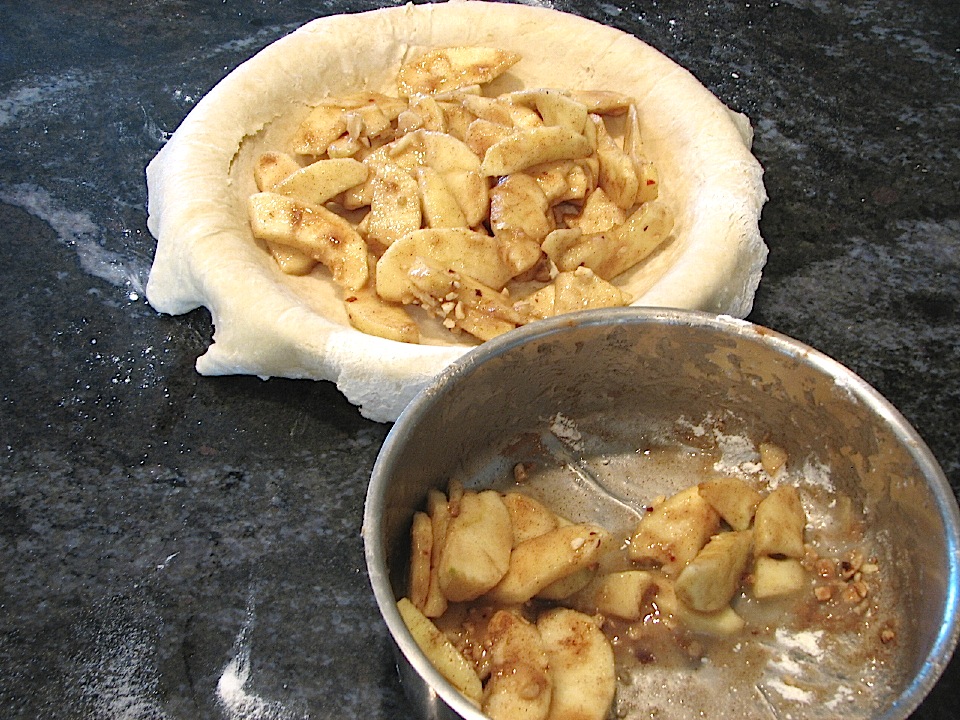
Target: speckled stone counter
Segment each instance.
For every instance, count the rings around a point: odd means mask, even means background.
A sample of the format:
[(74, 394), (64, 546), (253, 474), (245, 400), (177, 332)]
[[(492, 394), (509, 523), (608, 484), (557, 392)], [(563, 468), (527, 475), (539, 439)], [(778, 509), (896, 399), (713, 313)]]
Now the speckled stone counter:
[[(318, 15), (375, 8), (367, 1), (154, 0), (138, 3), (28, 0), (0, 5), (0, 549), (0, 715), (6, 718), (176, 719), (215, 718), (403, 718), (409, 715), (365, 574), (360, 522), (367, 477), (389, 427), (367, 421), (330, 384), (240, 377), (202, 378), (192, 368), (213, 331), (207, 313), (161, 317), (144, 302), (143, 289), (155, 245), (146, 228), (144, 167), (196, 101), (227, 72), (262, 47)], [(771, 253), (750, 319), (807, 342), (851, 367), (897, 406), (931, 446), (955, 488), (960, 488), (960, 17), (953, 0), (846, 2), (819, 0), (559, 3), (553, 4), (634, 33), (688, 68), (727, 103), (751, 116), (770, 198), (761, 225)], [(915, 718), (955, 718), (960, 710), (960, 665), (955, 661)]]

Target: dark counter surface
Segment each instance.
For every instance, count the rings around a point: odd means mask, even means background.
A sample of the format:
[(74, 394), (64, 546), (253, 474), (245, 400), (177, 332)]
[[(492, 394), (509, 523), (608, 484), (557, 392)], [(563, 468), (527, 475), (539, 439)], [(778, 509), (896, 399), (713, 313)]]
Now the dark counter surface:
[[(146, 228), (144, 167), (196, 101), (226, 73), (257, 50), (316, 16), (377, 7), (364, 1), (156, 0), (139, 3), (29, 1), (0, 4), (0, 531), (0, 714), (5, 718), (187, 719), (194, 718), (398, 718), (409, 716), (366, 576), (359, 530), (366, 480), (389, 426), (366, 421), (329, 383), (198, 376), (192, 366), (212, 336), (208, 313), (161, 317), (145, 303), (143, 289), (155, 245)], [(692, 71), (726, 103), (750, 116), (770, 198), (760, 226), (771, 252), (750, 319), (802, 340), (852, 368), (897, 406), (930, 445), (955, 489), (960, 487), (960, 20), (954, 0), (839, 2), (834, 0), (617, 2), (552, 4), (632, 32)], [(960, 707), (960, 665), (955, 661), (915, 718), (956, 718)]]

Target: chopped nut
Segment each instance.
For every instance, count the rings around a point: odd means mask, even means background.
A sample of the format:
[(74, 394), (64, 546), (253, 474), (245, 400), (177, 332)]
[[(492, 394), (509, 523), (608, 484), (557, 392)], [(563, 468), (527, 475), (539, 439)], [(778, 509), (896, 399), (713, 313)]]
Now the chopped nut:
[(826, 579), (835, 579), (837, 572), (835, 563), (832, 559), (826, 558), (822, 558), (815, 563), (816, 574), (820, 577)]
[(880, 639), (882, 643), (887, 644), (893, 641), (896, 637), (895, 631), (889, 628), (884, 628), (880, 634)]
[(845, 587), (842, 593), (842, 598), (844, 602), (851, 604), (859, 603), (863, 598), (858, 589), (853, 583)]
[(517, 463), (513, 468), (513, 473), (515, 482), (520, 483), (525, 481), (529, 478), (527, 467), (522, 463)]
[(863, 563), (863, 558), (862, 553), (858, 550), (854, 550), (849, 553), (845, 559), (840, 562), (839, 568), (841, 577), (845, 580), (850, 580), (860, 568)]
[(833, 590), (831, 586), (827, 585), (816, 586), (814, 590), (814, 594), (817, 600), (821, 602), (828, 602), (833, 596)]

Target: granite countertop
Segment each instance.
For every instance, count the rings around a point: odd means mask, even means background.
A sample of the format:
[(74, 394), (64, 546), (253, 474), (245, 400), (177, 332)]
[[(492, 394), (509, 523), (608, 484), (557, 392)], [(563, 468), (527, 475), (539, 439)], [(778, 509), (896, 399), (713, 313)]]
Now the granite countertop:
[[(213, 327), (206, 311), (162, 317), (145, 302), (143, 290), (155, 245), (146, 228), (144, 167), (199, 98), (227, 72), (259, 49), (316, 16), (377, 7), (368, 1), (154, 0), (137, 3), (26, 0), (0, 5), (0, 425), (0, 712), (5, 718), (396, 718), (409, 716), (367, 580), (359, 531), (366, 481), (388, 426), (365, 420), (330, 383), (197, 375), (193, 363), (208, 345)], [(770, 198), (760, 224), (771, 253), (750, 319), (802, 340), (851, 367), (899, 408), (929, 444), (956, 490), (960, 486), (960, 18), (953, 0), (842, 2), (835, 0), (558, 2), (552, 4), (634, 33), (688, 68), (728, 104), (750, 116)], [(955, 661), (915, 718), (955, 718), (960, 704), (960, 665)]]

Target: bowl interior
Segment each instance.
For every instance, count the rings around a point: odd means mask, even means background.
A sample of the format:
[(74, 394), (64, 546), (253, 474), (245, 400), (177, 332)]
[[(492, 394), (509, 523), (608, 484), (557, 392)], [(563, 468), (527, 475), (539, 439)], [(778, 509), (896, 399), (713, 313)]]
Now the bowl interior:
[[(407, 688), (425, 681), (458, 716), (480, 717), (427, 663), (406, 632), (393, 603), (405, 593), (410, 521), (414, 511), (422, 508), (429, 488), (445, 489), (451, 477), (482, 488), (510, 481), (517, 461), (558, 466), (544, 481), (567, 501), (566, 514), (609, 524), (622, 511), (617, 502), (598, 501), (565, 462), (584, 460), (619, 497), (635, 503), (677, 490), (675, 476), (655, 480), (632, 471), (629, 460), (642, 448), (670, 442), (713, 442), (720, 427), (724, 436), (776, 441), (792, 459), (821, 474), (830, 491), (849, 497), (867, 520), (869, 539), (884, 552), (885, 586), (894, 603), (910, 611), (901, 613), (894, 685), (872, 716), (905, 719), (936, 682), (956, 643), (958, 516), (956, 502), (943, 473), (920, 438), (890, 404), (844, 367), (795, 341), (749, 323), (699, 313), (622, 308), (580, 314), (536, 324), (482, 346), (451, 367), (413, 401), (394, 426), (374, 469), (367, 502), (365, 532), (370, 579), (390, 630), (413, 674)], [(542, 439), (547, 436), (569, 441), (545, 450)], [(426, 714), (443, 715), (432, 692)]]

